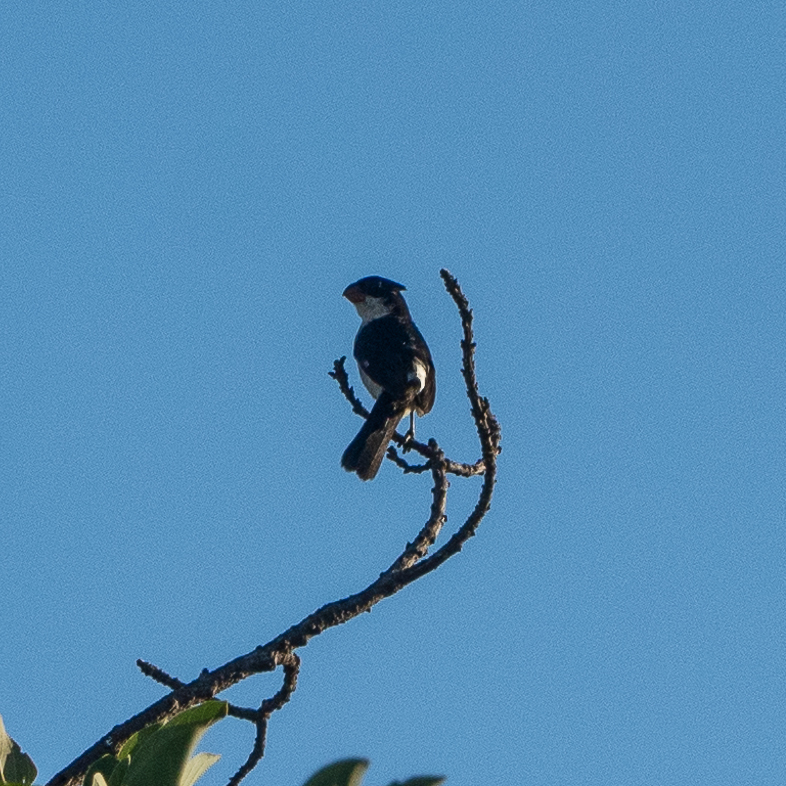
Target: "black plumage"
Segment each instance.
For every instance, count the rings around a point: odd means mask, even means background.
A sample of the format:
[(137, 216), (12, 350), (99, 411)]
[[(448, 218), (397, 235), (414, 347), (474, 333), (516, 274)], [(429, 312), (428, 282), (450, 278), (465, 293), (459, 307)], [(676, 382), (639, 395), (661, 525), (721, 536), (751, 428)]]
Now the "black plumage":
[(413, 322), (401, 292), (403, 285), (373, 275), (347, 287), (344, 294), (356, 307), (363, 321), (355, 340), (354, 351), (363, 382), (376, 401), (369, 417), (342, 456), (342, 466), (349, 471), (355, 471), (362, 480), (370, 480), (377, 474), (389, 443), (401, 419), (414, 411), (423, 416), (432, 409), (436, 393), (435, 371), (430, 352), (424, 338)]

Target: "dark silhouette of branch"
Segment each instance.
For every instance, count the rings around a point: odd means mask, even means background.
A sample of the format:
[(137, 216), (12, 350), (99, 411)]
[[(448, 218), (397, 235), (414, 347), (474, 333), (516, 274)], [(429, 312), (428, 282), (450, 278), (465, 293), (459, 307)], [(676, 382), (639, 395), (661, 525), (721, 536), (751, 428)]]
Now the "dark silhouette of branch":
[(161, 669), (143, 660), (139, 659), (135, 662), (143, 674), (173, 690), (181, 688), (186, 684), (180, 680), (171, 676)]
[(250, 773), (263, 757), (265, 749), (268, 721), (273, 712), (283, 707), (290, 699), (296, 687), (297, 679), (300, 667), (300, 659), (295, 653), (291, 653), (287, 662), (283, 662), (284, 674), (284, 681), (280, 690), (270, 699), (263, 701), (258, 710), (248, 719), (254, 722), (256, 729), (255, 743), (247, 760), (229, 780), (227, 786), (237, 786), (249, 772)]
[[(143, 674), (168, 687), (172, 690), (176, 690), (185, 686), (185, 683), (177, 678), (173, 677), (154, 665), (138, 659), (137, 664)], [(228, 715), (234, 717), (256, 723), (262, 719), (263, 709), (268, 706), (264, 701), (262, 707), (258, 709), (240, 707), (228, 702)], [(284, 664), (285, 678), (285, 687), (288, 680), (292, 682), (292, 687), (286, 694), (286, 701), (293, 692), (300, 661), (294, 652), (291, 657), (293, 665)], [(280, 707), (274, 706), (264, 717), (269, 717), (273, 710)], [(281, 690), (274, 698), (265, 702), (271, 702), (281, 695)], [(287, 702), (283, 701), (280, 706)]]
[[(89, 766), (104, 754), (115, 754), (132, 735), (150, 724), (166, 720), (181, 711), (214, 697), (231, 686), (252, 675), (284, 667), (283, 687), (270, 699), (263, 701), (257, 710), (230, 706), (229, 714), (255, 723), (256, 739), (248, 759), (229, 782), (229, 786), (236, 786), (260, 760), (264, 753), (267, 725), (271, 714), (288, 702), (295, 688), (300, 662), (295, 652), (325, 630), (348, 621), (435, 569), (460, 550), (473, 535), (490, 507), (496, 476), (496, 462), (500, 447), (500, 429), (487, 400), (478, 393), (474, 362), (473, 315), (456, 279), (444, 268), (441, 273), (446, 289), (457, 305), (462, 325), (462, 370), (471, 411), (480, 440), (481, 458), (472, 465), (447, 459), (434, 439), (425, 444), (410, 439), (405, 446), (425, 458), (425, 465), (412, 467), (392, 449), (391, 459), (407, 473), (430, 471), (433, 479), (432, 500), (428, 519), (416, 537), (378, 578), (360, 592), (326, 604), (267, 643), (213, 670), (204, 669), (195, 680), (185, 683), (151, 664), (138, 660), (139, 667), (144, 673), (170, 689), (169, 693), (136, 715), (118, 725), (51, 779), (48, 786), (76, 786), (83, 778)], [(449, 485), (448, 474), (464, 477), (483, 475), (483, 481), (477, 503), (465, 522), (436, 552), (427, 556), (446, 521), (445, 510)], [(344, 357), (334, 363), (333, 377), (357, 414), (365, 418), (369, 414), (355, 396), (344, 368)], [(394, 442), (405, 445), (403, 435), (395, 434)]]

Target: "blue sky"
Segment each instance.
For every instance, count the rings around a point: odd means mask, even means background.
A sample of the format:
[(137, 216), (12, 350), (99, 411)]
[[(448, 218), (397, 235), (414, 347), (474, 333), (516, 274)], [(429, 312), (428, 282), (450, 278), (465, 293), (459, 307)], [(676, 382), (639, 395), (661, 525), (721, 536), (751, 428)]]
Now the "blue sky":
[[(334, 358), (350, 353), (358, 316), (340, 294), (348, 283), (373, 272), (401, 281), (438, 366), (438, 401), (418, 433), (436, 437), (453, 459), (472, 461), (479, 455), (460, 376), (459, 322), (437, 272), (444, 266), (457, 275), (475, 310), (479, 379), (504, 429), (499, 481), (491, 514), (461, 555), (362, 618), (325, 634), (305, 648), (298, 691), (271, 723), (267, 757), (247, 782), (299, 786), (317, 767), (345, 755), (370, 757), (369, 786), (420, 773), (445, 773), (449, 784), (782, 784), (786, 777), (784, 647), (785, 408), (784, 387), (786, 105), (781, 3), (709, 3), (189, 3), (73, 4), (7, 4), (0, 14), (0, 300), (0, 468), (1, 714), (46, 779), (109, 729), (162, 695), (133, 665), (139, 656), (187, 680), (263, 643), (325, 602), (359, 590), (386, 568), (428, 515), (429, 478), (403, 477), (390, 463), (367, 485), (339, 469), (339, 456), (360, 425), (327, 375)], [(203, 747), (224, 755), (204, 784), (223, 784), (251, 747), (251, 729), (229, 719), (208, 734)], [(448, 513), (455, 528), (472, 506), (478, 482), (454, 480)], [(280, 677), (267, 675), (229, 693), (250, 704), (276, 691)]]

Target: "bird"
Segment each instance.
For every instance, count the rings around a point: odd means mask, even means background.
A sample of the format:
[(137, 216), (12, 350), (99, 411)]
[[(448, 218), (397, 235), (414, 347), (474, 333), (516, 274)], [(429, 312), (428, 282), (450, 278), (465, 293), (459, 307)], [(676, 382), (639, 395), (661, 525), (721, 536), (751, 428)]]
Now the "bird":
[(436, 373), (430, 351), (422, 335), (414, 323), (401, 292), (406, 290), (403, 285), (379, 276), (367, 276), (346, 287), (343, 294), (355, 307), (361, 319), (361, 325), (355, 338), (353, 351), (364, 386), (376, 401), (361, 429), (343, 453), (341, 464), (346, 471), (356, 473), (361, 480), (371, 480), (376, 476), (396, 428), (406, 415), (411, 415), (407, 438), (414, 438), (414, 413), (423, 416), (432, 410), (436, 392)]

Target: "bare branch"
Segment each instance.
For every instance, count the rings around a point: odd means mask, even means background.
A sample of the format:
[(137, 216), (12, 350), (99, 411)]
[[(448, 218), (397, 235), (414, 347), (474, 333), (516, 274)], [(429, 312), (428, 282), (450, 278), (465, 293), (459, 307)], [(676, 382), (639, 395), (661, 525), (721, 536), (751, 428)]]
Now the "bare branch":
[(352, 387), (349, 383), (348, 375), (345, 368), (346, 356), (343, 356), (339, 359), (334, 361), (334, 370), (327, 373), (338, 382), (341, 391), (350, 403), (354, 412), (364, 418), (368, 418), (369, 413), (356, 396)]
[(430, 440), (429, 447), (434, 455), (430, 462), (434, 485), (432, 490), (433, 500), (429, 519), (413, 542), (407, 545), (405, 550), (390, 567), (388, 572), (394, 573), (404, 571), (414, 564), (426, 554), (430, 546), (434, 543), (447, 519), (445, 512), (447, 500), (447, 491), (449, 487), (444, 466), (444, 457), (435, 440)]
[(420, 474), (429, 471), (430, 467), (429, 463), (415, 465), (411, 464), (401, 457), (393, 446), (389, 446), (386, 456), (400, 468), (402, 469), (404, 474)]
[(136, 662), (139, 669), (147, 676), (173, 690), (183, 687), (185, 683), (171, 676), (158, 667), (139, 658)]
[[(269, 642), (211, 671), (206, 669), (192, 682), (184, 683), (149, 663), (138, 661), (139, 668), (147, 675), (170, 688), (171, 692), (133, 717), (118, 725), (50, 780), (48, 786), (77, 786), (92, 763), (106, 753), (116, 754), (129, 737), (150, 724), (162, 721), (189, 707), (210, 699), (247, 677), (284, 666), (284, 683), (278, 693), (261, 704), (258, 710), (229, 707), (232, 715), (254, 722), (256, 729), (256, 741), (247, 761), (230, 781), (230, 786), (235, 786), (259, 761), (264, 753), (267, 723), (271, 714), (289, 701), (296, 684), (300, 662), (294, 651), (304, 646), (315, 636), (332, 627), (347, 622), (436, 568), (462, 549), (464, 543), (473, 536), (490, 506), (496, 478), (496, 461), (500, 448), (500, 429), (486, 399), (479, 395), (475, 373), (472, 313), (456, 279), (445, 269), (441, 274), (447, 290), (456, 304), (461, 318), (463, 334), (461, 343), (463, 362), (462, 372), (481, 447), (481, 459), (472, 465), (447, 460), (435, 440), (430, 440), (428, 445), (409, 440), (406, 446), (428, 459), (424, 467), (412, 467), (393, 451), (394, 461), (407, 472), (430, 471), (433, 479), (432, 502), (428, 518), (420, 532), (388, 569), (363, 590), (346, 598), (326, 604)], [(430, 556), (426, 556), (444, 526), (449, 473), (462, 477), (483, 476), (479, 498), (468, 518), (443, 546)], [(344, 368), (345, 357), (335, 362), (332, 375), (357, 414), (366, 418), (368, 413), (354, 394)], [(396, 444), (404, 445), (404, 435), (395, 434)]]
[(254, 717), (249, 719), (254, 721), (256, 729), (255, 743), (247, 760), (229, 780), (226, 786), (237, 786), (250, 773), (263, 757), (265, 749), (268, 721), (273, 712), (283, 707), (290, 699), (296, 687), (297, 679), (300, 667), (300, 659), (295, 653), (291, 653), (288, 659), (283, 663), (284, 671), (284, 681), (281, 689), (270, 699), (263, 701), (258, 711), (254, 712)]
[[(173, 690), (184, 687), (186, 684), (177, 678), (171, 676), (155, 665), (142, 660), (138, 658), (137, 665), (144, 674), (163, 684)], [(241, 707), (230, 703), (228, 705), (228, 715), (236, 718), (254, 722), (260, 717), (261, 710)], [(299, 660), (293, 652), (291, 657), (297, 661), (297, 667), (299, 670)], [(287, 677), (287, 667), (285, 664), (285, 680)]]

